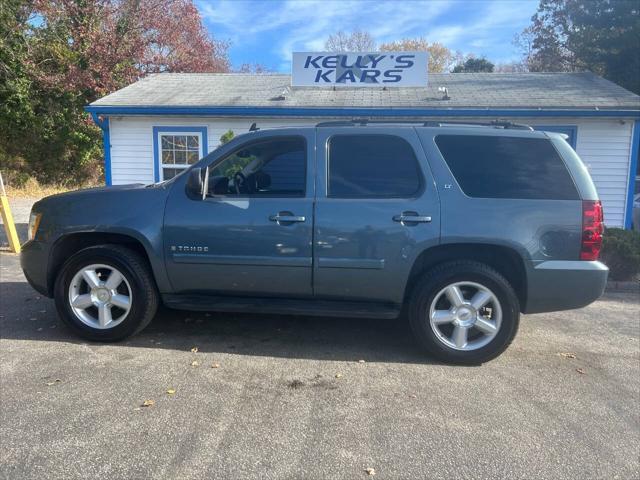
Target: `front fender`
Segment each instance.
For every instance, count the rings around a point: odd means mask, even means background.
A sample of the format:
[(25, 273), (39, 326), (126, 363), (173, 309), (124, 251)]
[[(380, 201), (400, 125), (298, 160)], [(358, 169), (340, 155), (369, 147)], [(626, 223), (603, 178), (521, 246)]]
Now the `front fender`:
[(46, 198), (34, 205), (33, 210), (43, 215), (36, 238), (48, 251), (48, 271), (51, 276), (59, 265), (56, 250), (64, 241), (72, 236), (79, 238), (84, 235), (92, 236), (91, 241), (80, 241), (77, 245), (78, 249), (88, 244), (107, 243), (122, 238), (131, 239), (142, 246), (147, 256), (159, 289), (163, 292), (171, 291), (164, 267), (162, 231), (166, 201), (170, 188), (166, 185), (158, 185), (147, 187), (137, 185), (126, 188), (108, 188), (78, 191)]
[[(136, 242), (142, 247), (148, 260), (158, 288), (162, 292), (169, 292), (170, 288), (164, 265), (162, 239), (160, 235), (146, 235), (142, 232), (132, 228), (121, 226), (84, 226), (80, 228), (68, 228), (58, 233), (53, 240), (48, 255), (48, 268), (47, 277), (49, 286), (56, 275), (56, 271), (60, 264), (60, 258), (59, 249), (67, 242), (74, 237), (78, 239), (78, 245), (90, 245), (104, 243), (120, 243), (124, 240)], [(161, 232), (161, 228), (157, 230)]]

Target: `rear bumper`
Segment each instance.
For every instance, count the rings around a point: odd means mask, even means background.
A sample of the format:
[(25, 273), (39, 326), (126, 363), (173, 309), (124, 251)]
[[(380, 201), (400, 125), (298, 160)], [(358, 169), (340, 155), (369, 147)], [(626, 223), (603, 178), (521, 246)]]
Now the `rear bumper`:
[(527, 299), (523, 313), (537, 313), (573, 309), (584, 307), (596, 300), (602, 295), (605, 289), (609, 270), (603, 263), (596, 261), (547, 261), (539, 264), (529, 270), (527, 278)]
[(22, 246), (20, 259), (21, 263), (21, 267), (28, 282), (34, 289), (43, 295), (47, 296), (51, 296), (47, 279), (48, 251), (44, 243), (33, 241), (29, 241)]

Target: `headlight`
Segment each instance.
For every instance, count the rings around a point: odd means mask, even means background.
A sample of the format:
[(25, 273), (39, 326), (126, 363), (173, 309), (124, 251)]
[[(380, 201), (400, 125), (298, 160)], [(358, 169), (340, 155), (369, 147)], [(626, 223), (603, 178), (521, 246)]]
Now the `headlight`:
[(29, 219), (28, 230), (28, 240), (33, 240), (35, 237), (42, 217), (42, 213), (37, 213), (31, 212)]

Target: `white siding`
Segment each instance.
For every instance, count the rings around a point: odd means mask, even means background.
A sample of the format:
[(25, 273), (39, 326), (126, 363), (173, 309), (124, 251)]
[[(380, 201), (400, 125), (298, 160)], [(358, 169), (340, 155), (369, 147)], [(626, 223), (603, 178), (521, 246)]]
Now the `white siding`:
[[(220, 137), (230, 129), (237, 135), (248, 131), (254, 120), (234, 119), (225, 119), (205, 117), (200, 118), (188, 117), (110, 117), (110, 124), (111, 162), (112, 184), (143, 183), (154, 183), (153, 126), (207, 126), (207, 140), (209, 153), (218, 146)], [(289, 119), (263, 119), (258, 122), (261, 128), (288, 126), (314, 125), (321, 120), (307, 119), (301, 120)]]
[[(208, 135), (208, 150), (211, 151), (218, 146), (220, 136), (231, 128), (236, 135), (246, 132), (255, 120), (260, 128), (312, 125), (329, 119), (308, 118), (300, 119), (235, 119), (203, 117), (111, 117), (110, 124), (112, 184), (150, 183), (154, 181), (153, 126), (206, 126)], [(577, 152), (588, 167), (604, 206), (605, 221), (608, 226), (622, 227), (624, 223), (628, 183), (633, 120), (551, 118), (529, 119), (515, 118), (512, 121), (529, 123), (533, 125), (559, 126), (564, 125), (577, 126)]]

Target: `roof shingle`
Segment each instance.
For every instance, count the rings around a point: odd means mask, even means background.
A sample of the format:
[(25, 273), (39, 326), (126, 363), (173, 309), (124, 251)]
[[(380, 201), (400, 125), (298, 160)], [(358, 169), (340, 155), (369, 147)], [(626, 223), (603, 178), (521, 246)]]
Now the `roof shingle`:
[[(206, 107), (227, 106), (250, 107), (301, 107), (456, 108), (529, 108), (552, 109), (560, 108), (577, 109), (640, 109), (640, 97), (611, 82), (591, 73), (430, 73), (427, 88), (344, 88), (290, 87), (290, 76), (285, 74), (212, 74), (166, 73), (151, 75), (94, 102), (91, 106), (191, 106)], [(447, 87), (450, 100), (444, 100), (437, 89), (442, 86)]]

